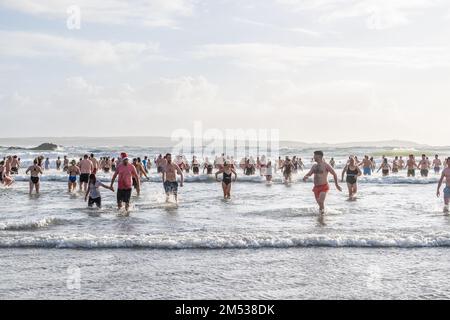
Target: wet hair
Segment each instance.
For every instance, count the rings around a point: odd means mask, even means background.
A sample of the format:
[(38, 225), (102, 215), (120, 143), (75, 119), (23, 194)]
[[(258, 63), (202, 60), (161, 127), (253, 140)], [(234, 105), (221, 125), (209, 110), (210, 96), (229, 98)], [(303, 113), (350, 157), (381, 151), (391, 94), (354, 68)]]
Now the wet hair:
[(89, 157), (86, 153), (84, 156), (84, 159), (87, 159)]
[(89, 179), (89, 184), (94, 184), (95, 186), (96, 180), (97, 182), (96, 176), (95, 174), (90, 174)]
[(33, 162), (35, 166), (36, 165), (38, 164), (38, 160), (36, 159), (35, 158)]
[(323, 157), (324, 156), (323, 151), (314, 151), (314, 155), (317, 156)]
[(94, 154), (92, 152), (90, 156), (92, 158), (94, 158)]

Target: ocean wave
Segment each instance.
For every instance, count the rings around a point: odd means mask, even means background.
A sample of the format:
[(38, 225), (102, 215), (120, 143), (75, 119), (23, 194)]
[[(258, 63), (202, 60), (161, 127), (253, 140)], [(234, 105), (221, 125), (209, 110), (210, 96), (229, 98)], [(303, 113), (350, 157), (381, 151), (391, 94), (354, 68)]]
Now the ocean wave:
[(73, 249), (118, 249), (122, 248), (139, 249), (177, 250), (184, 249), (251, 249), (274, 248), (296, 248), (319, 247), (346, 248), (415, 248), (438, 247), (450, 247), (450, 235), (409, 235), (401, 236), (393, 235), (358, 236), (350, 235), (315, 235), (293, 236), (253, 235), (235, 235), (231, 236), (215, 235), (183, 237), (179, 236), (173, 236), (159, 237), (147, 235), (121, 236), (117, 235), (105, 236), (83, 235), (68, 235), (62, 236), (58, 235), (11, 237), (0, 237), (0, 248), (50, 248)]
[(64, 221), (60, 219), (52, 217), (48, 217), (35, 221), (28, 221), (6, 222), (0, 222), (0, 230), (3, 231), (25, 231), (38, 229), (48, 227), (52, 225), (60, 224), (64, 223)]
[[(373, 176), (363, 176), (358, 179), (359, 183), (364, 184), (436, 184), (439, 180), (440, 176), (432, 174), (428, 177), (409, 177), (398, 175), (393, 175), (385, 177), (375, 175)], [(204, 174), (198, 175), (185, 175), (185, 183), (211, 183), (216, 182), (214, 175), (208, 175)], [(265, 176), (256, 175), (248, 176), (238, 174), (237, 183), (266, 183), (266, 180)], [(41, 176), (41, 181), (48, 182), (68, 182), (68, 176), (63, 174), (52, 173), (50, 174), (45, 174)], [(158, 183), (162, 182), (161, 174), (151, 173), (148, 180), (144, 178), (142, 182), (154, 182)], [(302, 179), (307, 172), (292, 175), (292, 183), (303, 183)], [(97, 177), (101, 182), (108, 182), (111, 180), (112, 174), (99, 173)], [(26, 175), (20, 174), (13, 177), (18, 182), (28, 182), (30, 178)], [(275, 174), (272, 179), (272, 183), (284, 183), (284, 178), (279, 174)], [(333, 182), (332, 178), (329, 182)], [(308, 183), (311, 183), (311, 178)]]

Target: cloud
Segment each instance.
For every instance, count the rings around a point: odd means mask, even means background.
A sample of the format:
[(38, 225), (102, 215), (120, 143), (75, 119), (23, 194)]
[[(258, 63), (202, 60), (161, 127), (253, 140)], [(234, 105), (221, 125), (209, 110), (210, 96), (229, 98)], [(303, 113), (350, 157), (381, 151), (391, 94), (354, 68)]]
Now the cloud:
[(135, 67), (144, 62), (157, 59), (165, 59), (159, 53), (159, 44), (155, 43), (120, 42), (96, 41), (78, 39), (51, 35), (39, 33), (8, 31), (0, 31), (0, 56), (5, 56), (19, 58), (37, 58), (42, 57), (74, 60), (83, 65), (91, 66), (110, 65), (114, 65), (121, 69)]
[[(133, 85), (125, 82), (118, 85), (105, 86), (80, 76), (67, 77), (65, 81), (60, 87), (44, 90), (40, 90), (35, 93), (24, 93), (19, 91), (8, 94), (0, 94), (0, 101), (2, 108), (2, 117), (20, 119), (27, 129), (23, 132), (16, 132), (18, 124), (6, 123), (0, 129), (0, 134), (5, 136), (26, 135), (33, 131), (35, 135), (122, 135), (163, 134), (170, 135), (170, 130), (186, 125), (186, 117), (195, 117), (199, 119), (208, 114), (217, 97), (217, 86), (201, 76), (189, 76), (169, 78), (162, 78), (137, 85)], [(83, 126), (67, 126), (67, 119), (77, 119), (83, 117)], [(45, 114), (45, 122), (52, 126), (43, 126), (44, 121), (35, 121), (42, 118)]]
[(415, 68), (450, 67), (450, 47), (384, 47), (360, 48), (301, 46), (288, 46), (260, 43), (241, 43), (239, 44), (212, 44), (200, 46), (191, 54), (198, 59), (227, 59), (229, 63), (245, 68), (274, 71), (286, 71), (315, 64), (328, 62), (348, 66), (382, 66)]
[(436, 7), (444, 6), (448, 7), (448, 3), (443, 0), (319, 0), (275, 0), (276, 3), (283, 5), (298, 11), (311, 11), (317, 13), (319, 16), (318, 20), (322, 22), (332, 22), (349, 18), (360, 18), (364, 19), (368, 29), (380, 30), (392, 28), (410, 23), (411, 16), (424, 14), (424, 10)]
[(131, 1), (113, 0), (23, 0), (19, 1), (13, 0), (0, 0), (0, 6), (28, 14), (53, 18), (67, 18), (67, 10), (70, 6), (75, 5), (81, 9), (81, 17), (82, 21), (105, 24), (135, 24), (152, 27), (177, 27), (177, 21), (179, 18), (188, 17), (193, 15), (195, 0), (135, 0)]

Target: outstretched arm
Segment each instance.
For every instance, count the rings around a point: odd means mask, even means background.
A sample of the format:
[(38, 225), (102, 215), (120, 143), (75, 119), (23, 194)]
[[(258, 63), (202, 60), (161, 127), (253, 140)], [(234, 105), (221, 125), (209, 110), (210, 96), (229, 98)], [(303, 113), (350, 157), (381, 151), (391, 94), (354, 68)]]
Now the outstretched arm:
[(309, 180), (307, 179), (312, 176), (314, 170), (316, 165), (313, 165), (309, 172), (304, 176), (303, 181), (307, 182), (305, 181)]
[(111, 180), (110, 189), (113, 190), (113, 186), (116, 178), (118, 174), (118, 172), (116, 171), (113, 176)]

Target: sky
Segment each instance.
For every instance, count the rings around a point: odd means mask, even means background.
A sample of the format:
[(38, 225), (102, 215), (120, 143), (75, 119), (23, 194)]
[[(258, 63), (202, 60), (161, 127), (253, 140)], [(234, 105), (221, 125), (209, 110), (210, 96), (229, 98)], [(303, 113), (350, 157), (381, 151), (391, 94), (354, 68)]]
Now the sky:
[(128, 0), (0, 0), (0, 137), (60, 136), (170, 136), (179, 129), (193, 130), (194, 123), (199, 121), (204, 129), (277, 129), (282, 140), (329, 143), (399, 139), (434, 145), (450, 145), (450, 0)]

